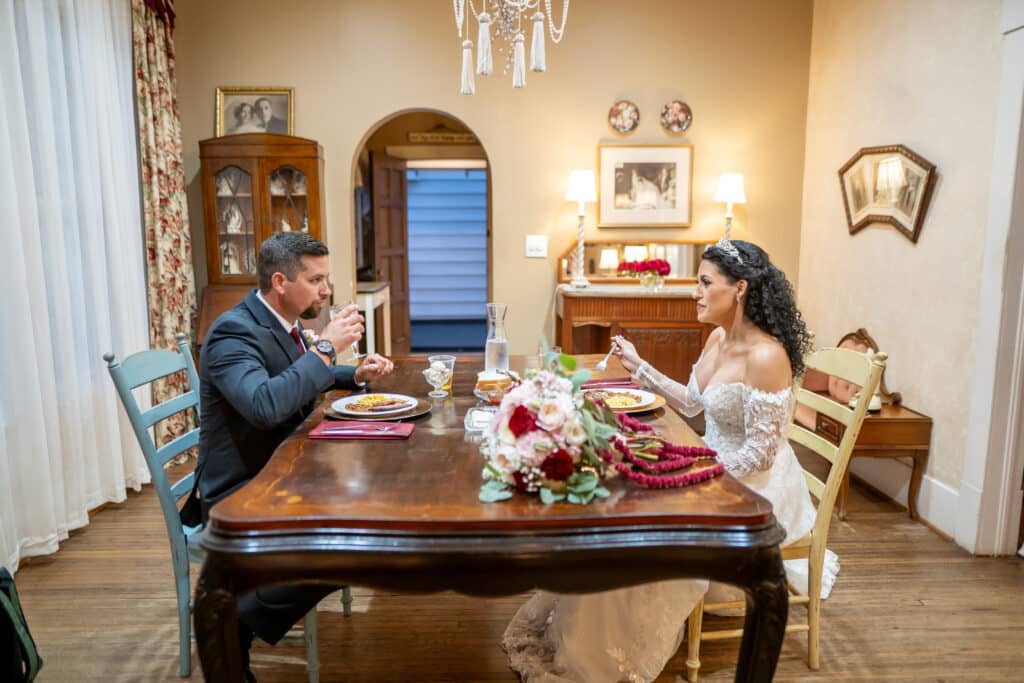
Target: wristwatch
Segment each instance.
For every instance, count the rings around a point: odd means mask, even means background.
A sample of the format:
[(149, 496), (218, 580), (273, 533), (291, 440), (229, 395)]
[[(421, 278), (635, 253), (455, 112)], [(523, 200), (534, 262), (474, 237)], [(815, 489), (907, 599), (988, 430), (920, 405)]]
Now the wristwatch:
[(320, 337), (315, 344), (315, 349), (319, 352), (327, 356), (331, 364), (335, 363), (336, 353), (332, 343), (328, 340)]

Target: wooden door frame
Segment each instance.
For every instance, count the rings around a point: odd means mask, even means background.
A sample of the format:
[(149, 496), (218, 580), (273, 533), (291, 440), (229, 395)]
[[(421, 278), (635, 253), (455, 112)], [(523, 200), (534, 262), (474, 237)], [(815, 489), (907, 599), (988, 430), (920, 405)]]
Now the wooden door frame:
[[(483, 150), (487, 174), (487, 228), (486, 232), (487, 300), (494, 301), (493, 222), (493, 194), (492, 169), (487, 148), (483, 140), (469, 123), (461, 118), (443, 110), (427, 107), (413, 107), (394, 112), (379, 119), (366, 130), (354, 149), (350, 170), (349, 195), (353, 193), (356, 186), (356, 179), (359, 174), (359, 162), (368, 142), (381, 127), (399, 117), (415, 113), (432, 113), (446, 117), (458, 123), (474, 134)], [(349, 285), (352, 297), (356, 297), (357, 268), (354, 237), (356, 208), (350, 197), (350, 226), (349, 230), (352, 248), (350, 250), (350, 271), (352, 275)], [(458, 158), (465, 158), (461, 153)]]

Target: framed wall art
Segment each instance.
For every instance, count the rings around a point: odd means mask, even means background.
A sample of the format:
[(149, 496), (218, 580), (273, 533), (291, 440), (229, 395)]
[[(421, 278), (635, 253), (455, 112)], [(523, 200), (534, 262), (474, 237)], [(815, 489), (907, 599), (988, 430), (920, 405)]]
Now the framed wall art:
[(850, 235), (854, 234), (871, 224), (880, 223), (892, 225), (913, 242), (917, 242), (930, 201), (936, 178), (935, 166), (903, 145), (861, 148), (838, 172)]
[(599, 145), (598, 152), (599, 185), (598, 202), (598, 227), (687, 227), (691, 225), (692, 204), (693, 146), (686, 144), (664, 145)]
[(293, 106), (293, 89), (284, 87), (218, 87), (216, 91), (216, 110), (215, 135), (219, 136), (246, 133), (260, 133), (293, 134), (294, 125)]

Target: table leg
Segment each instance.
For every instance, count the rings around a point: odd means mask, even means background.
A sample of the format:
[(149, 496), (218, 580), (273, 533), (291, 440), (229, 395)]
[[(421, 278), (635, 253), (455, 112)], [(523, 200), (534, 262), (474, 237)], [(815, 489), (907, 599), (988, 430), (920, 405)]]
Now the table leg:
[(203, 567), (196, 589), (194, 611), (194, 625), (198, 653), (205, 681), (243, 681), (238, 638), (237, 600), (230, 588), (230, 578), (219, 567), (216, 556), (208, 555), (204, 562)]
[(917, 502), (917, 498), (924, 472), (927, 455), (927, 451), (920, 451), (912, 454), (913, 463), (908, 495), (908, 511), (911, 519), (918, 520)]
[(364, 301), (366, 341), (366, 350), (367, 354), (371, 354), (375, 353), (375, 310), (373, 302), (373, 294), (365, 295)]
[(850, 476), (849, 468), (844, 474), (840, 487), (838, 497), (838, 516), (840, 520), (845, 520), (847, 515), (847, 505), (849, 492)]
[(753, 584), (747, 586), (746, 611), (744, 628), (734, 681), (770, 683), (773, 678), (785, 633), (789, 604), (785, 573), (780, 549), (776, 546), (759, 552), (749, 569)]

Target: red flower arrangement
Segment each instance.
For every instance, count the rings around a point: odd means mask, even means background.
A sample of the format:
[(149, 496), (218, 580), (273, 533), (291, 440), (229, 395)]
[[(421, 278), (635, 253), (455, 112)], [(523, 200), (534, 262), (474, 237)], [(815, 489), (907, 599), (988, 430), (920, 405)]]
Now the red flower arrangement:
[(663, 277), (668, 276), (671, 270), (671, 266), (666, 260), (660, 259), (649, 259), (651, 260), (631, 261), (626, 261), (619, 264), (617, 268), (617, 275), (625, 277), (638, 277), (642, 274), (648, 272), (653, 272)]

